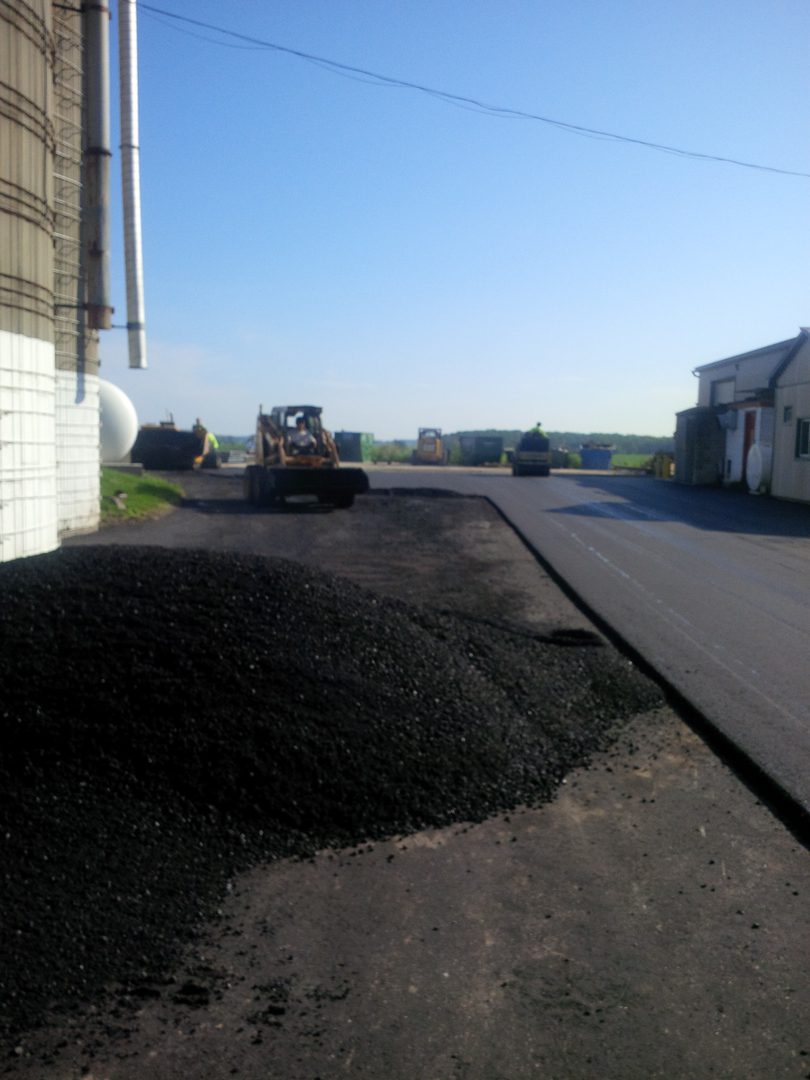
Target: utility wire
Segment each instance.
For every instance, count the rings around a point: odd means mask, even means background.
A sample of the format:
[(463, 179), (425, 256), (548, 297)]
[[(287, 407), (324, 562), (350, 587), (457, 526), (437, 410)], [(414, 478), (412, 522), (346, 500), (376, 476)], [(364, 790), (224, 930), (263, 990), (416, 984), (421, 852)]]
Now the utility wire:
[[(726, 164), (761, 171), (810, 179), (810, 173), (792, 170), (711, 154), (698, 152), (562, 121), (538, 114), (514, 108), (490, 104), (478, 99), (441, 90), (418, 83), (382, 74), (261, 39), (171, 12), (138, 0), (138, 9), (211, 31), (247, 43), (249, 47), (274, 51), (293, 56), (338, 74), (353, 78), (362, 77), (363, 81), (420, 92), (450, 104), (500, 118), (527, 120), (543, 123), (577, 135), (626, 143), (683, 157)], [(220, 45), (228, 44), (204, 38)]]

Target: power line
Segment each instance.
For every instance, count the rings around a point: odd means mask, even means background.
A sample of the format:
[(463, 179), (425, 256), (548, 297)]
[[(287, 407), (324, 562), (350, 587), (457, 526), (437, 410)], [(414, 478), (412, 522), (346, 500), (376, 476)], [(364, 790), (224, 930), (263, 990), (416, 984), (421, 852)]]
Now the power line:
[[(365, 81), (420, 92), (450, 104), (500, 118), (527, 120), (543, 123), (576, 135), (626, 143), (683, 157), (726, 164), (744, 168), (810, 179), (810, 173), (798, 171), (690, 150), (571, 123), (523, 110), (490, 104), (481, 100), (371, 71), (224, 28), (159, 8), (139, 0), (138, 9), (211, 31), (247, 43), (251, 47), (287, 54), (339, 74), (355, 78), (359, 76)], [(215, 44), (226, 45), (226, 43), (204, 38)]]

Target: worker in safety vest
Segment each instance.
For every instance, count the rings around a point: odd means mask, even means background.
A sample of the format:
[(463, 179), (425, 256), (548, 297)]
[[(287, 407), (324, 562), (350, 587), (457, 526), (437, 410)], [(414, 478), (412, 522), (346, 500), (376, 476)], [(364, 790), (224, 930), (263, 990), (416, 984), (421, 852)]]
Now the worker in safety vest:
[(201, 445), (201, 455), (204, 456), (208, 453), (219, 449), (219, 443), (217, 437), (207, 429), (199, 417), (197, 417), (193, 430), (194, 434), (199, 438)]

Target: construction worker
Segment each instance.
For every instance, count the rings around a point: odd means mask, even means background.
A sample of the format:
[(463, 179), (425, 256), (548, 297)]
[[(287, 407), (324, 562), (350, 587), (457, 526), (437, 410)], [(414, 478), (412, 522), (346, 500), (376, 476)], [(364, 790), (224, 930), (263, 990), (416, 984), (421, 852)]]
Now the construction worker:
[(219, 443), (217, 438), (212, 432), (208, 431), (199, 416), (195, 422), (193, 430), (194, 434), (199, 438), (201, 446), (201, 455), (204, 456), (210, 452), (216, 452), (219, 448)]

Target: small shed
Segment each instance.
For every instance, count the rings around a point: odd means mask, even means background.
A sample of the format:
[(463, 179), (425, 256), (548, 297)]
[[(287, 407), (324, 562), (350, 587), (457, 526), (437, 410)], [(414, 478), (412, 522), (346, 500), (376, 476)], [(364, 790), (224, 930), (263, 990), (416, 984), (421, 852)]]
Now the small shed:
[(461, 464), (470, 466), (500, 463), (504, 448), (504, 442), (501, 436), (460, 435), (459, 440)]
[(719, 425), (714, 407), (696, 407), (676, 413), (675, 451), (675, 480), (680, 483), (695, 485), (711, 485), (720, 483), (724, 470), (725, 430)]
[(345, 462), (358, 462), (369, 461), (373, 458), (374, 435), (369, 433), (339, 431), (334, 436), (340, 459)]

